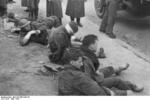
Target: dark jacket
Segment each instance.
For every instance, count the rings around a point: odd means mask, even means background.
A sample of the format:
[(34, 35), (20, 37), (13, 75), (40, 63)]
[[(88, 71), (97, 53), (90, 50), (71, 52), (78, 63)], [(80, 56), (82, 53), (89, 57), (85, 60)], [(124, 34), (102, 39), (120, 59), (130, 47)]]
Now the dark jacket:
[(56, 16), (60, 18), (63, 17), (62, 9), (61, 0), (50, 0), (52, 1), (47, 0), (47, 17), (52, 16)]
[(96, 70), (97, 70), (100, 64), (96, 55), (97, 54), (93, 54), (95, 53), (87, 48), (89, 47), (83, 46), (81, 46), (81, 50), (83, 51), (84, 55), (91, 59), (92, 63), (93, 62), (95, 69)]
[(77, 18), (84, 17), (85, 15), (85, 8), (84, 4), (85, 0), (68, 0), (66, 11), (66, 15)]
[(94, 80), (89, 77), (89, 76), (78, 69), (77, 69), (73, 66), (72, 65), (68, 65), (64, 71), (60, 72), (58, 80), (58, 83), (59, 95), (106, 95), (106, 93), (104, 89), (102, 88), (104, 87), (99, 86)]
[(8, 0), (0, 0), (0, 7), (7, 8), (7, 6)]
[(21, 3), (22, 7), (28, 7), (28, 4), (29, 0), (21, 0)]
[(82, 71), (84, 72), (90, 77), (98, 83), (101, 84), (103, 82), (104, 78), (104, 76), (102, 75), (98, 75), (96, 72), (96, 70), (90, 58), (86, 57), (84, 57), (83, 62)]
[(40, 0), (29, 0), (28, 3), (29, 10), (30, 8), (31, 10), (34, 9), (38, 9), (39, 4)]
[(63, 55), (65, 49), (71, 46), (71, 37), (68, 33), (64, 26), (59, 26), (61, 27), (56, 28), (51, 34), (49, 38), (49, 46), (52, 53), (52, 54), (49, 55), (49, 58), (52, 62), (57, 63), (60, 61)]
[[(47, 45), (48, 43), (48, 38), (50, 33), (51, 35), (51, 31), (48, 31), (48, 29), (51, 29), (54, 25), (55, 24), (53, 20), (47, 20), (46, 18), (44, 19), (43, 19), (31, 22), (30, 25), (30, 29), (28, 30), (21, 29), (20, 36), (21, 36), (20, 39), (20, 43), (22, 46), (26, 45), (31, 42), (34, 42), (39, 43), (43, 45)], [(42, 32), (38, 35), (32, 35), (30, 39), (27, 44), (23, 44), (22, 41), (22, 40), (26, 34), (30, 31), (32, 31), (33, 30), (39, 30)], [(49, 21), (48, 23), (46, 22)]]

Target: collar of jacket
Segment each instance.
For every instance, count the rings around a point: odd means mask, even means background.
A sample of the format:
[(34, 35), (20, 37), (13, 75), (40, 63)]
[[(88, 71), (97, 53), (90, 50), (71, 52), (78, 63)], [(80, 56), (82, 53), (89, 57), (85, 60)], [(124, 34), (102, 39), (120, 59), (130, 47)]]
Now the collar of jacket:
[(81, 47), (80, 47), (82, 51), (84, 54), (84, 56), (87, 56), (90, 60), (91, 58), (92, 63), (93, 63), (96, 70), (98, 69), (96, 68), (98, 68), (100, 63), (99, 62), (97, 57), (94, 52), (87, 47), (82, 45)]
[(64, 70), (70, 70), (81, 71), (82, 73), (82, 70), (77, 68), (77, 67), (74, 66), (70, 64), (67, 65), (66, 64)]
[(82, 44), (81, 49), (82, 51), (92, 54), (95, 52), (91, 50), (86, 46), (83, 46)]

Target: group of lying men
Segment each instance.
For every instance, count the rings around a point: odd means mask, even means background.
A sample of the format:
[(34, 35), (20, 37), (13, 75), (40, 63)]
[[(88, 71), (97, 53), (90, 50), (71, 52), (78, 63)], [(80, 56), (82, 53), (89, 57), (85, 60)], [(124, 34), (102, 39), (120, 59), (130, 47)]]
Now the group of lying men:
[[(78, 25), (74, 22), (70, 22), (64, 26), (60, 24), (60, 19), (55, 16), (51, 16), (44, 19), (39, 20), (35, 21), (29, 21), (26, 19), (17, 19), (13, 13), (9, 13), (11, 14), (8, 14), (9, 21), (14, 22), (16, 26), (15, 30), (12, 30), (12, 32), (19, 32), (20, 38), (20, 43), (23, 47), (31, 42), (41, 43), (40, 44), (47, 46), (47, 44), (51, 52), (49, 55), (49, 58), (51, 62), (56, 64), (60, 64), (64, 66), (63, 70), (60, 71), (58, 75), (58, 89), (59, 95), (127, 95), (132, 92), (139, 92), (143, 91), (143, 87), (139, 87), (136, 85), (128, 81), (124, 81), (116, 77), (116, 76), (122, 74), (120, 73), (125, 70), (130, 66), (128, 65), (124, 67), (119, 67), (118, 69), (114, 68), (111, 66), (103, 68), (100, 68), (99, 58), (104, 58), (106, 57), (102, 48), (101, 48), (99, 52), (97, 54), (98, 41), (98, 37), (95, 35), (88, 35), (84, 37), (82, 41), (80, 41), (76, 38), (72, 38), (78, 31)], [(54, 26), (56, 28), (52, 30), (51, 30)]]

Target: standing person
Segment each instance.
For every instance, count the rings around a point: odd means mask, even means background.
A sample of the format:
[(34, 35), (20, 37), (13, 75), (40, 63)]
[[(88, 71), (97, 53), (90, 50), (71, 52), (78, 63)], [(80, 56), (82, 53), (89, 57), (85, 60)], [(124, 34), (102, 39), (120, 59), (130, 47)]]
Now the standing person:
[(28, 9), (24, 10), (28, 12), (29, 10), (28, 6), (29, 2), (28, 4), (29, 0), (23, 0), (21, 2), (21, 6), (23, 7), (28, 7), (26, 8)]
[(63, 15), (62, 10), (61, 0), (47, 0), (47, 17), (52, 16), (57, 16), (60, 20), (61, 24), (62, 23), (62, 19)]
[(119, 7), (119, 4), (123, 1), (121, 0), (106, 0), (106, 5), (104, 14), (100, 28), (100, 31), (105, 33), (111, 38), (116, 38), (116, 36), (113, 32), (114, 24), (115, 24), (115, 20), (117, 13), (117, 11)]
[(29, 6), (28, 4), (29, 8), (29, 19), (33, 21), (37, 19), (38, 17), (39, 6), (38, 8), (40, 0), (29, 0)]
[(3, 16), (7, 14), (7, 6), (8, 0), (0, 0), (0, 16)]
[(78, 26), (83, 27), (83, 26), (80, 22), (80, 18), (85, 16), (85, 7), (84, 2), (87, 0), (68, 0), (66, 12), (66, 15), (70, 16), (72, 22), (73, 20), (74, 22), (75, 17), (76, 18)]

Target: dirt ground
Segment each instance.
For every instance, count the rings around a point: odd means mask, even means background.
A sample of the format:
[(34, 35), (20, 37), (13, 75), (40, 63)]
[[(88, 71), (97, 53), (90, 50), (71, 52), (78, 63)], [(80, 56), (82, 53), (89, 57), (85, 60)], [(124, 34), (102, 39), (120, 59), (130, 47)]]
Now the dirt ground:
[[(48, 55), (48, 49), (44, 46), (33, 43), (25, 47), (21, 47), (18, 42), (18, 36), (14, 35), (13, 35), (8, 31), (2, 32), (1, 30), (0, 35), (0, 88), (0, 95), (57, 95), (57, 78), (52, 77), (48, 76), (39, 75), (38, 71), (42, 68), (42, 64), (41, 63), (45, 62), (49, 62), (47, 55)], [(131, 66), (130, 70), (123, 74), (121, 77), (125, 79), (130, 80), (134, 82), (139, 83), (145, 86), (146, 90), (142, 93), (139, 95), (150, 95), (150, 85), (148, 84), (150, 80), (148, 77), (150, 72), (150, 68), (149, 67), (150, 63), (136, 56), (132, 51), (124, 49), (122, 46), (118, 45), (118, 40), (114, 41), (110, 39), (104, 35), (98, 33), (98, 26), (96, 25), (100, 22), (96, 17), (94, 10), (94, 6), (92, 6), (91, 5), (93, 4), (93, 0), (89, 0), (86, 4), (86, 13), (87, 17), (83, 18), (82, 22), (85, 26), (79, 31), (78, 36), (83, 36), (89, 34), (94, 34), (98, 35), (101, 40), (99, 45), (103, 46), (106, 52), (108, 59), (104, 60), (101, 60), (102, 66), (113, 65), (117, 66), (123, 64), (127, 63), (127, 62), (131, 64)], [(22, 8), (20, 4), (20, 0), (15, 0), (16, 2), (17, 3), (8, 5), (9, 7), (9, 11), (15, 12), (19, 17), (27, 17), (28, 15), (29, 14), (23, 11), (27, 8)], [(46, 4), (45, 0), (41, 0), (40, 4), (40, 8), (39, 17), (44, 17), (45, 15)], [(68, 22), (70, 20), (68, 16), (64, 15), (63, 22), (64, 24)], [(66, 0), (63, 0), (63, 10), (65, 11), (66, 4)], [(92, 9), (88, 9), (90, 5)], [(94, 19), (96, 20), (92, 20), (92, 18)]]

